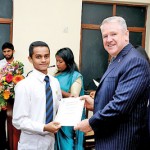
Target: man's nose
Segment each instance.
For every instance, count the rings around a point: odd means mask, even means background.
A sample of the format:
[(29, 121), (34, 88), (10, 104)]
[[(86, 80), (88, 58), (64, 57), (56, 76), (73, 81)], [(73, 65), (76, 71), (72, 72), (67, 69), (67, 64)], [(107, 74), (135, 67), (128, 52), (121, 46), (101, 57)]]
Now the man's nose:
[(42, 57), (42, 62), (46, 61), (46, 58), (44, 57)]
[(60, 63), (58, 62), (56, 62), (57, 67)]
[(112, 36), (108, 35), (107, 40), (108, 41), (112, 41)]

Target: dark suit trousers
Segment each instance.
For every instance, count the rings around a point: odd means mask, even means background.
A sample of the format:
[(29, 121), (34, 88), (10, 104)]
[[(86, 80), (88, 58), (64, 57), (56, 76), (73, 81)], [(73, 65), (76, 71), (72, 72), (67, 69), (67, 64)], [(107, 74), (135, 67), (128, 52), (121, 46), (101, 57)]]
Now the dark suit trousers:
[(6, 122), (6, 110), (1, 110), (0, 113), (0, 150), (4, 150), (6, 146), (6, 126), (5, 128)]

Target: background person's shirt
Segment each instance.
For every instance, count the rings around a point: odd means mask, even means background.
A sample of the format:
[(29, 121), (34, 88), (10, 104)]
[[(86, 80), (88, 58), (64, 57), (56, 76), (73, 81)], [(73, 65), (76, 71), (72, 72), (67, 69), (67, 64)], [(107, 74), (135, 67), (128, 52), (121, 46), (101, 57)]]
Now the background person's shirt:
[(0, 61), (0, 69), (2, 69), (7, 63), (6, 59), (5, 58), (1, 60)]

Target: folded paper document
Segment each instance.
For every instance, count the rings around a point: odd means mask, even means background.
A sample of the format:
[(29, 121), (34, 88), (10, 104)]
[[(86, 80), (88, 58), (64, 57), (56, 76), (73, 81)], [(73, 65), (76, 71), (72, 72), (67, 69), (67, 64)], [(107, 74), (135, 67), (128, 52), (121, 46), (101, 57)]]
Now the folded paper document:
[(76, 126), (81, 120), (84, 104), (84, 100), (80, 100), (80, 98), (79, 97), (75, 98), (76, 97), (71, 97), (69, 98), (63, 98), (61, 99), (57, 114), (55, 118), (55, 121), (60, 122), (61, 126)]

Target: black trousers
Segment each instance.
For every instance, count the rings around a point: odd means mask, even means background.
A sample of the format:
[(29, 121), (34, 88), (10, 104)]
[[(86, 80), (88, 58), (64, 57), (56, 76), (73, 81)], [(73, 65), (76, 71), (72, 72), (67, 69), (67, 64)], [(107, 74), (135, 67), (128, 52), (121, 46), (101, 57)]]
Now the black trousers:
[(6, 110), (1, 110), (0, 113), (0, 150), (4, 150), (6, 147), (6, 125), (5, 127), (6, 123), (6, 118), (7, 114), (6, 116)]

